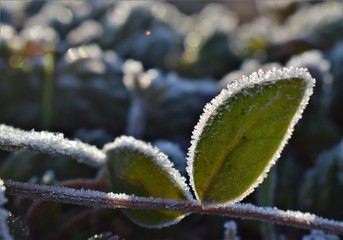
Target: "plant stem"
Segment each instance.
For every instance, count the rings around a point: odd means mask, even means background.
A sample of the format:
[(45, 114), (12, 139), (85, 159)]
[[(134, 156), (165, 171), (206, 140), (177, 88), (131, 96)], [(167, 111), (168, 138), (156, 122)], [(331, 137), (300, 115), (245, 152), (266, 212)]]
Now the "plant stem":
[(307, 213), (303, 213), (295, 211), (283, 211), (276, 208), (254, 206), (250, 204), (218, 205), (203, 206), (198, 201), (183, 201), (168, 199), (158, 199), (139, 197), (123, 194), (106, 193), (97, 191), (87, 190), (78, 190), (69, 188), (52, 186), (47, 186), (18, 182), (10, 180), (4, 180), (4, 184), (6, 188), (7, 193), (18, 196), (35, 200), (44, 200), (53, 201), (99, 208), (125, 208), (148, 209), (157, 209), (181, 211), (187, 213), (195, 213), (226, 216), (254, 220), (264, 221), (287, 225), (300, 228), (309, 229), (318, 229), (343, 235), (343, 222), (340, 222), (326, 219)]
[(147, 104), (144, 99), (140, 96), (133, 95), (131, 104), (129, 109), (126, 133), (128, 136), (132, 136), (139, 139), (143, 138), (146, 126), (146, 120), (148, 109)]
[(52, 121), (52, 111), (53, 91), (53, 87), (54, 61), (54, 57), (52, 53), (47, 53), (45, 56), (46, 64), (44, 68), (44, 76), (45, 74), (43, 86), (42, 101), (42, 125), (43, 129), (48, 130), (50, 130)]

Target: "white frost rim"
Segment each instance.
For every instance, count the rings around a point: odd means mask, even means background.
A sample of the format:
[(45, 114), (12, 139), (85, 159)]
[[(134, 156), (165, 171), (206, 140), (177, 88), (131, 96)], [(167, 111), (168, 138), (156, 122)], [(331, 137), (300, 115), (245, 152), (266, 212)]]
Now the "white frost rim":
[(283, 67), (285, 68), (274, 68), (271, 70), (265, 72), (260, 70), (249, 75), (248, 77), (243, 75), (240, 79), (229, 84), (226, 89), (223, 89), (219, 95), (218, 95), (207, 104), (206, 104), (198, 122), (195, 127), (192, 134), (191, 146), (189, 148), (187, 156), (187, 166), (186, 170), (190, 178), (190, 184), (198, 200), (200, 200), (195, 188), (193, 173), (193, 161), (196, 153), (195, 150), (199, 139), (207, 122), (212, 115), (215, 114), (218, 108), (224, 101), (238, 93), (243, 89), (251, 87), (256, 84), (271, 83), (281, 80), (296, 78), (302, 78), (306, 83), (306, 87), (304, 90), (304, 96), (290, 124), (286, 133), (277, 150), (274, 154), (271, 160), (267, 165), (262, 173), (251, 187), (246, 190), (243, 194), (232, 200), (223, 204), (223, 205), (232, 204), (240, 201), (248, 195), (263, 181), (270, 169), (275, 163), (280, 156), (281, 152), (292, 134), (295, 125), (302, 116), (302, 114), (309, 101), (310, 97), (313, 92), (313, 88), (315, 84), (315, 79), (313, 79), (306, 68)]

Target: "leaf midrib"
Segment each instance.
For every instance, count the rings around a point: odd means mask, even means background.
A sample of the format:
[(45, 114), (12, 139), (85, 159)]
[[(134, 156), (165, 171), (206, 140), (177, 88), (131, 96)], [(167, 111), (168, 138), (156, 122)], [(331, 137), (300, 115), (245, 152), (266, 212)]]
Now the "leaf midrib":
[(222, 153), (219, 158), (218, 164), (216, 164), (211, 172), (212, 173), (209, 178), (203, 189), (203, 197), (201, 201), (202, 201), (207, 198), (204, 196), (209, 193), (208, 189), (211, 189), (215, 181), (213, 180), (216, 178), (219, 171), (225, 160), (227, 155), (234, 149), (236, 148), (236, 147), (241, 141), (247, 131), (257, 122), (258, 118), (257, 116), (254, 116), (241, 127), (246, 129), (247, 130), (240, 132), (234, 137), (232, 143), (229, 147), (225, 148), (226, 150), (222, 152)]

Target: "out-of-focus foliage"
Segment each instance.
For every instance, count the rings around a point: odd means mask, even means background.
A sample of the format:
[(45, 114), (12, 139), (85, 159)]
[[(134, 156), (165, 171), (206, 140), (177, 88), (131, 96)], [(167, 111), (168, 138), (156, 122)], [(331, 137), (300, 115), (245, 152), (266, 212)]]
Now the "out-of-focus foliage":
[(29, 235), (29, 230), (27, 226), (25, 225), (24, 224), (20, 218), (21, 217), (16, 217), (10, 214), (10, 215), (7, 220), (9, 229), (11, 234), (15, 240), (24, 240), (28, 239)]
[[(180, 148), (159, 142), (155, 144), (162, 147), (180, 170), (185, 165), (184, 157), (193, 128), (205, 104), (229, 83), (233, 82), (243, 74), (247, 75), (256, 70), (289, 65), (307, 67), (318, 82), (308, 107), (278, 165), (275, 181), (275, 206), (285, 209), (300, 209), (343, 220), (342, 204), (338, 201), (343, 184), (340, 177), (338, 160), (330, 150), (342, 139), (343, 127), (343, 44), (342, 3), (338, 1), (284, 1), (277, 6), (269, 1), (256, 1), (257, 16), (250, 22), (242, 22), (242, 12), (235, 12), (223, 5), (202, 3), (203, 8), (200, 12), (188, 15), (180, 11), (171, 3), (151, 1), (103, 1), (99, 0), (79, 1), (2, 1), (0, 5), (1, 34), (0, 41), (0, 122), (24, 129), (43, 129), (42, 120), (44, 113), (43, 93), (49, 65), (49, 56), (53, 59), (52, 79), (53, 83), (51, 106), (52, 117), (49, 130), (61, 132), (99, 147), (122, 134), (126, 134), (134, 96), (133, 91), (125, 86), (124, 79), (129, 73), (123, 66), (130, 58), (141, 63), (143, 74), (162, 86), (169, 86), (160, 94), (146, 97), (155, 103), (145, 112), (145, 122), (141, 138), (153, 142), (161, 139), (177, 144)], [(180, 239), (221, 239), (223, 235), (223, 220), (198, 216), (193, 216), (174, 227), (158, 232), (142, 229), (132, 224), (119, 214), (108, 211), (100, 216), (106, 221), (95, 220), (96, 224), (82, 225), (86, 232), (79, 231), (78, 236), (65, 234), (71, 239), (86, 239), (98, 233), (110, 232), (126, 239), (161, 239), (167, 235)], [(0, 177), (51, 184), (67, 179), (84, 178), (97, 178), (96, 172), (69, 159), (30, 153), (12, 153), (0, 152)], [(71, 211), (63, 207), (53, 207), (54, 213), (40, 221), (23, 221), (43, 240), (49, 232), (59, 231), (62, 224), (71, 214), (64, 216), (64, 211)], [(243, 239), (256, 239), (260, 238), (259, 227), (255, 224), (237, 221), (239, 235)], [(287, 228), (276, 229), (276, 235), (280, 232), (291, 239), (301, 239), (304, 232)], [(23, 204), (14, 204), (8, 207), (15, 216), (24, 217), (30, 202)], [(177, 6), (191, 7), (196, 2), (186, 3), (177, 2)], [(80, 215), (87, 211), (80, 207)], [(246, 201), (255, 201), (252, 196)], [(294, 187), (302, 185), (301, 190)]]
[(317, 214), (325, 215), (329, 217), (342, 220), (343, 218), (342, 213), (343, 209), (340, 196), (343, 192), (343, 140), (340, 143), (331, 149), (320, 154), (316, 162), (315, 166), (308, 170), (305, 176), (301, 187), (299, 193), (298, 203), (301, 209), (307, 211), (311, 210)]
[(301, 239), (304, 240), (316, 240), (320, 239), (333, 240), (339, 240), (339, 237), (337, 235), (333, 234), (329, 234), (322, 231), (316, 230), (311, 230), (311, 232), (307, 235), (306, 235)]
[(59, 180), (76, 178), (83, 177), (90, 177), (94, 176), (95, 172), (93, 169), (83, 165), (78, 164), (76, 161), (69, 158), (58, 156), (52, 157), (44, 154), (40, 154), (24, 152), (19, 152), (8, 155), (10, 156), (3, 160), (0, 166), (0, 174), (2, 178), (9, 179), (13, 179), (19, 181), (23, 181), (44, 182), (44, 176), (49, 176), (44, 174), (49, 173), (50, 170), (53, 174), (53, 178), (57, 178)]

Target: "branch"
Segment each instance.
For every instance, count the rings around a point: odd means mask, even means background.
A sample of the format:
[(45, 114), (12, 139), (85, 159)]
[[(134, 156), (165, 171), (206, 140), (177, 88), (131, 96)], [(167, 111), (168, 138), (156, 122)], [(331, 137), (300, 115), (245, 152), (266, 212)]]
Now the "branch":
[(343, 235), (343, 222), (340, 222), (326, 219), (307, 213), (303, 213), (295, 211), (283, 211), (276, 208), (264, 207), (257, 207), (250, 204), (219, 205), (203, 206), (198, 201), (183, 201), (168, 199), (157, 199), (133, 196), (124, 194), (106, 193), (98, 191), (88, 190), (79, 190), (63, 187), (45, 186), (26, 183), (16, 182), (9, 180), (4, 180), (7, 193), (18, 196), (35, 200), (44, 200), (53, 201), (99, 208), (125, 208), (170, 210), (181, 211), (187, 213), (196, 213), (225, 216), (271, 222), (306, 229), (318, 229)]
[(53, 155), (58, 154), (70, 157), (78, 161), (86, 164), (93, 167), (98, 167), (102, 166), (105, 162), (106, 156), (103, 152), (94, 146), (91, 146), (82, 142), (69, 140), (64, 138), (63, 134), (59, 133), (57, 134), (48, 132), (27, 131), (20, 130), (0, 123), (0, 150), (13, 151), (26, 150)]

